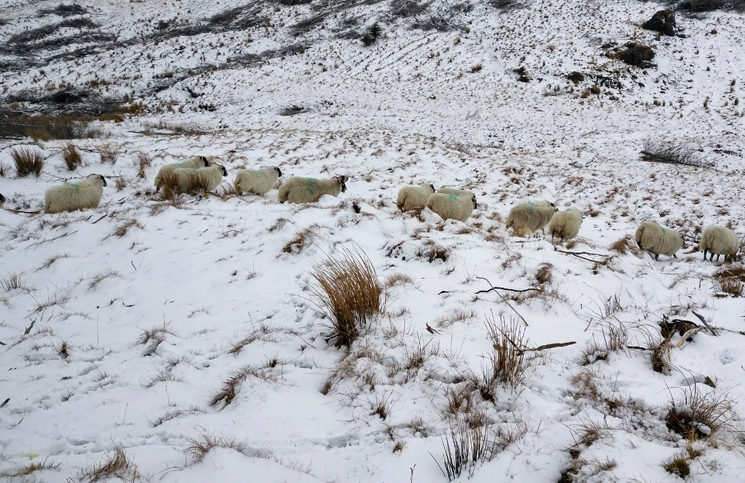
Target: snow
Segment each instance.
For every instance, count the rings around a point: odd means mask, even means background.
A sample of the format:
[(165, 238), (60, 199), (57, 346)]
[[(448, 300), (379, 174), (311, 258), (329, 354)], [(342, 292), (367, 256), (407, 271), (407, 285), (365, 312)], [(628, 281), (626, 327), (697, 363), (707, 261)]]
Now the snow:
[[(0, 473), (7, 481), (90, 481), (85, 472), (107, 461), (121, 447), (144, 481), (443, 481), (444, 445), (464, 419), (484, 422), (489, 441), (505, 443), (461, 476), (476, 481), (556, 482), (575, 464), (574, 481), (678, 481), (662, 467), (693, 444), (702, 454), (690, 462), (690, 482), (743, 482), (743, 301), (723, 292), (714, 275), (719, 268), (743, 265), (704, 262), (696, 242), (704, 226), (726, 224), (743, 236), (743, 131), (741, 95), (745, 21), (740, 13), (721, 11), (676, 18), (686, 37), (659, 37), (636, 26), (661, 7), (653, 2), (527, 2), (524, 8), (497, 10), (482, 1), (450, 22), (462, 28), (444, 32), (409, 29), (410, 19), (390, 15), (391, 2), (360, 4), (295, 39), (290, 26), (313, 14), (322, 2), (288, 7), (262, 3), (269, 25), (138, 42), (165, 20), (201, 22), (242, 3), (186, 1), (79, 2), (103, 31), (119, 35), (120, 47), (76, 60), (51, 59), (45, 65), (0, 72), (3, 97), (62, 82), (80, 85), (95, 78), (112, 80), (107, 95), (127, 94), (144, 101), (150, 111), (119, 123), (100, 123), (107, 137), (72, 141), (84, 153), (84, 165), (68, 172), (60, 152), (66, 141), (0, 140), (0, 190), (7, 199), (0, 214), (0, 405)], [(385, 288), (385, 313), (368, 321), (352, 348), (337, 348), (328, 340), (330, 323), (313, 294), (313, 267), (345, 249), (366, 253), (382, 283), (400, 273), (411, 279)], [(222, 196), (239, 167), (279, 165), (284, 177), (349, 175), (347, 192), (306, 205), (279, 204), (276, 189), (263, 196)], [(523, 328), (528, 347), (575, 341), (573, 345), (525, 353), (530, 365), (521, 384), (497, 386), (490, 401), (474, 386), (488, 371), (493, 350), (488, 326), (502, 320)], [(579, 208), (585, 217), (577, 240), (553, 245), (548, 237), (516, 238), (503, 225), (511, 205), (540, 198), (554, 201), (558, 209)], [(151, 185), (160, 166), (198, 154), (214, 156), (230, 173), (215, 193), (163, 204)], [(445, 221), (429, 211), (400, 214), (394, 203), (400, 186), (425, 182), (475, 191), (479, 205), (468, 222)], [(732, 404), (709, 439), (692, 443), (665, 427), (667, 409), (695, 395)], [(47, 188), (94, 172), (110, 180), (98, 209), (53, 215), (40, 213)], [(694, 311), (718, 329), (718, 337), (703, 329), (688, 343), (673, 335), (670, 371), (653, 373), (648, 346), (661, 340), (658, 324), (664, 317), (700, 322)], [(61, 16), (35, 14), (58, 3), (0, 1), (0, 43), (25, 30), (61, 21)], [(675, 257), (657, 260), (635, 249), (635, 227), (647, 219), (684, 233), (687, 244)], [(645, 140), (663, 140), (692, 148), (711, 168), (649, 163), (638, 159)], [(602, 44), (634, 38), (656, 48), (655, 67), (636, 69), (603, 56)], [(35, 146), (44, 152), (46, 167), (40, 177), (15, 178), (12, 149)], [(335, 29), (354, 16), (360, 31), (378, 20), (385, 36), (370, 47), (334, 35)], [(620, 79), (624, 87), (581, 98), (593, 79), (576, 86), (563, 77), (574, 70)], [(272, 57), (253, 67), (227, 63), (225, 57), (259, 53), (305, 43), (304, 53)], [(215, 64), (156, 93), (147, 89), (160, 73), (199, 68)], [(116, 164), (101, 163), (97, 150), (106, 142), (120, 151)], [(241, 379), (230, 405), (217, 396), (232, 376)], [(622, 349), (607, 351), (612, 328), (629, 336)], [(20, 468), (45, 462), (53, 467), (14, 477)], [(428, 11), (446, 13), (456, 2), (435, 1)], [(190, 448), (208, 441), (218, 443), (199, 458)], [(470, 406), (451, 411), (457, 393), (470, 397)], [(524, 64), (532, 82), (519, 82), (513, 70)], [(177, 134), (169, 126), (197, 127), (202, 133)], [(138, 178), (140, 152), (153, 161)], [(301, 114), (283, 117), (282, 108), (303, 106)], [(447, 260), (429, 257), (433, 247), (447, 253)], [(588, 445), (583, 437), (593, 427), (599, 436)], [(536, 277), (542, 268), (551, 278), (543, 283)], [(625, 253), (612, 247), (626, 238)]]

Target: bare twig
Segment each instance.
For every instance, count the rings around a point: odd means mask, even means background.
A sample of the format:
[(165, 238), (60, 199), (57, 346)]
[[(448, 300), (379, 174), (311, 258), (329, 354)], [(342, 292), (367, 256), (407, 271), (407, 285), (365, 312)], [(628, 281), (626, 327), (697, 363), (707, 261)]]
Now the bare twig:
[(40, 241), (32, 244), (27, 247), (24, 248), (24, 249), (32, 247), (38, 245), (51, 242), (56, 240), (73, 234), (78, 232), (78, 230), (74, 230), (74, 231), (61, 235), (51, 239), (45, 240)]
[(555, 343), (547, 344), (539, 346), (535, 348), (531, 348), (523, 350), (522, 352), (542, 351), (548, 349), (568, 346), (576, 344), (576, 341), (569, 341), (571, 342)]
[[(524, 289), (515, 289), (504, 287), (492, 287), (491, 289), (478, 291), (477, 290), (476, 294), (488, 293), (492, 291), (498, 290), (502, 290), (514, 292), (521, 293), (533, 290), (538, 291), (542, 290), (539, 288), (531, 287)], [(480, 278), (482, 277), (478, 277), (476, 278)]]
[(511, 308), (525, 324), (526, 326), (530, 326), (529, 325), (526, 319), (506, 300), (504, 296), (503, 296), (497, 291), (498, 287), (494, 287), (489, 280), (483, 277), (476, 277), (477, 279), (481, 279), (487, 281), (492, 288), (491, 289), (499, 296), (501, 300)]
[(95, 224), (97, 223), (108, 216), (108, 213), (106, 213), (106, 214), (102, 216), (90, 224)]

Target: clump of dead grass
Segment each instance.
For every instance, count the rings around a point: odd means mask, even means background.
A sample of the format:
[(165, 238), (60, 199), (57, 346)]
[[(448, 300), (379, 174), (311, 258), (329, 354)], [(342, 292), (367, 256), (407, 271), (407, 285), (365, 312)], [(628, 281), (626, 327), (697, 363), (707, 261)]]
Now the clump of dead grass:
[(329, 257), (321, 263), (315, 265), (311, 274), (318, 284), (312, 288), (311, 292), (318, 300), (319, 304), (331, 321), (331, 339), (337, 348), (344, 346), (350, 347), (359, 334), (360, 326), (366, 324), (370, 318), (381, 314), (383, 310), (381, 299), (383, 288), (379, 281), (374, 267), (364, 252), (342, 248), (336, 258)]
[(200, 438), (195, 438), (189, 439), (189, 445), (184, 449), (184, 453), (191, 457), (193, 462), (197, 463), (201, 462), (209, 451), (215, 448), (222, 448), (231, 449), (245, 455), (248, 452), (245, 444), (233, 438), (222, 436), (216, 436), (207, 434), (203, 434)]
[(69, 171), (73, 171), (82, 164), (82, 158), (80, 152), (74, 144), (70, 143), (66, 143), (61, 152), (63, 159)]
[(700, 390), (697, 383), (693, 383), (692, 385), (682, 389), (683, 398), (676, 400), (673, 396), (668, 405), (665, 420), (667, 428), (673, 432), (682, 436), (690, 441), (703, 440), (701, 439), (712, 440), (722, 431), (731, 428), (731, 422), (736, 416), (733, 405), (726, 394), (717, 396), (712, 392), (705, 393)]
[(39, 177), (44, 167), (44, 159), (41, 151), (33, 148), (14, 148), (11, 152), (11, 156), (15, 164), (16, 172), (18, 177), (24, 177), (30, 174), (34, 174), (37, 177)]
[(313, 243), (316, 236), (315, 229), (318, 226), (314, 225), (301, 230), (296, 233), (292, 240), (291, 240), (283, 247), (282, 252), (287, 253), (299, 254), (308, 246)]
[(12, 479), (9, 481), (15, 481), (14, 478), (24, 477), (30, 475), (36, 471), (51, 470), (58, 471), (61, 463), (48, 462), (46, 459), (42, 462), (31, 463), (11, 470), (7, 470), (0, 472), (0, 477)]
[(138, 172), (138, 177), (142, 179), (146, 179), (145, 169), (150, 167), (152, 163), (152, 160), (149, 155), (143, 152), (139, 152), (137, 156), (137, 160), (136, 162), (139, 169)]
[(732, 266), (727, 268), (721, 268), (714, 273), (712, 277), (715, 281), (719, 289), (719, 293), (724, 293), (734, 297), (742, 297), (745, 284), (745, 267), (741, 266)]
[(121, 447), (117, 446), (112, 454), (103, 461), (95, 464), (88, 468), (81, 470), (78, 476), (78, 480), (82, 482), (90, 483), (107, 480), (111, 478), (118, 478), (124, 481), (129, 481), (134, 482), (142, 478), (136, 465), (130, 460), (125, 452)]
[(232, 374), (223, 384), (222, 388), (213, 397), (210, 402), (210, 406), (214, 407), (218, 406), (222, 403), (224, 408), (231, 404), (237, 395), (237, 391), (241, 383), (250, 377), (265, 381), (276, 381), (276, 376), (270, 371), (265, 368), (258, 368), (250, 366), (245, 366)]
[(521, 385), (524, 381), (525, 375), (530, 366), (530, 359), (526, 358), (525, 352), (528, 348), (528, 341), (523, 323), (516, 319), (507, 320), (502, 316), (498, 322), (492, 317), (486, 319), (485, 325), (494, 350), (485, 362), (479, 389), (484, 400), (496, 401), (496, 390), (498, 385), (515, 388)]
[(100, 159), (102, 163), (108, 163), (112, 165), (115, 164), (119, 154), (119, 148), (113, 144), (107, 143), (99, 146), (98, 150), (100, 155)]
[(129, 231), (129, 230), (134, 228), (141, 229), (145, 228), (138, 220), (134, 219), (130, 219), (117, 226), (114, 231), (113, 234), (118, 237), (124, 237)]
[(463, 473), (467, 473), (469, 480), (473, 475), (478, 463), (484, 461), (487, 453), (488, 441), (488, 433), (484, 426), (471, 427), (465, 419), (459, 419), (455, 428), (451, 428), (449, 437), (444, 436), (442, 443), (444, 452), (442, 465), (435, 459), (438, 466), (443, 474), (450, 482), (460, 477)]

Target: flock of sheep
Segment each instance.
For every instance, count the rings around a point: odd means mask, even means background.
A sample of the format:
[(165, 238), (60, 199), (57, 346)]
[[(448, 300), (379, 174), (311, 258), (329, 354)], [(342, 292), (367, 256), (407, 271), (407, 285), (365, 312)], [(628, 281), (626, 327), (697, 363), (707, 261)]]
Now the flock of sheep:
[[(563, 241), (577, 237), (583, 218), (582, 213), (576, 209), (558, 211), (552, 202), (544, 201), (520, 203), (510, 210), (506, 224), (518, 236), (526, 236), (546, 227), (553, 240), (558, 237)], [(400, 189), (396, 203), (400, 210), (405, 211), (427, 207), (444, 219), (453, 219), (465, 222), (477, 206), (474, 192), (445, 187), (435, 190), (433, 185), (424, 183), (418, 186), (405, 186)], [(167, 184), (178, 193), (188, 192), (196, 188), (202, 188), (208, 191), (214, 190), (228, 173), (225, 167), (204, 156), (197, 156), (180, 163), (163, 165), (154, 179), (156, 190)], [(106, 181), (103, 175), (91, 174), (84, 180), (50, 188), (45, 192), (45, 213), (55, 213), (98, 207)], [(325, 194), (336, 196), (346, 191), (347, 176), (336, 176), (326, 179), (291, 177), (279, 187), (278, 196), (279, 202), (304, 203), (316, 201)], [(661, 254), (675, 257), (676, 252), (684, 246), (683, 235), (653, 222), (645, 221), (637, 229), (635, 239), (639, 247), (654, 255), (656, 261)], [(724, 255), (726, 260), (733, 261), (739, 249), (739, 240), (735, 232), (723, 226), (713, 225), (704, 230), (699, 247), (704, 253), (704, 258)], [(237, 171), (234, 185), (238, 194), (247, 193), (263, 195), (273, 188), (282, 174), (278, 167), (272, 166), (254, 170), (242, 169)], [(6, 199), (0, 193), (0, 204)]]

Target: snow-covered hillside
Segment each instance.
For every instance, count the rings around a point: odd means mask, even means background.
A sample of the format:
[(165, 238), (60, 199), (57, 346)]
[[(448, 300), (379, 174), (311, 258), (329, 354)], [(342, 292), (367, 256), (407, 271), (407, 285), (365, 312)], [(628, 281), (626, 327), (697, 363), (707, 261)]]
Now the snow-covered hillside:
[[(705, 262), (697, 244), (704, 227), (720, 223), (743, 235), (743, 104), (745, 17), (735, 9), (677, 13), (676, 37), (639, 28), (664, 4), (634, 1), (412, 2), (400, 1), (265, 1), (23, 2), (0, 0), (0, 133), (0, 192), (6, 197), (0, 219), (0, 476), (8, 481), (196, 481), (441, 482), (455, 442), (481, 442), (484, 453), (459, 476), (477, 481), (614, 482), (741, 482), (745, 476), (743, 339), (743, 263)], [(328, 258), (341, 258), (348, 250), (367, 255), (383, 288), (384, 311), (368, 319), (353, 346), (336, 348), (312, 273)], [(239, 167), (280, 166), (284, 177), (349, 175), (346, 192), (305, 205), (279, 204), (276, 189), (264, 196), (236, 195), (230, 186)], [(578, 239), (558, 244), (544, 235), (519, 239), (504, 224), (514, 204), (542, 198), (585, 213)], [(212, 156), (229, 171), (213, 193), (164, 199), (152, 186), (159, 167), (198, 154)], [(446, 221), (427, 209), (402, 214), (394, 204), (400, 186), (423, 183), (472, 190), (479, 203), (468, 222)], [(98, 209), (60, 214), (42, 213), (47, 188), (92, 173), (108, 177)], [(683, 233), (686, 245), (675, 257), (654, 258), (636, 247), (634, 231), (646, 219)], [(40, 176), (17, 177), (13, 155), (23, 148), (39, 153), (46, 163)], [(58, 120), (85, 120), (80, 139), (50, 139), (38, 130)], [(632, 40), (654, 48), (655, 57), (641, 68), (616, 59)], [(660, 333), (662, 320), (695, 322), (702, 329), (689, 339)], [(693, 165), (642, 162), (639, 152), (666, 148)], [(501, 366), (497, 346), (523, 364), (507, 383), (492, 379)], [(82, 164), (70, 172), (62, 156), (69, 142), (82, 153)], [(76, 116), (39, 124), (29, 114)], [(16, 134), (28, 123), (33, 137)]]

